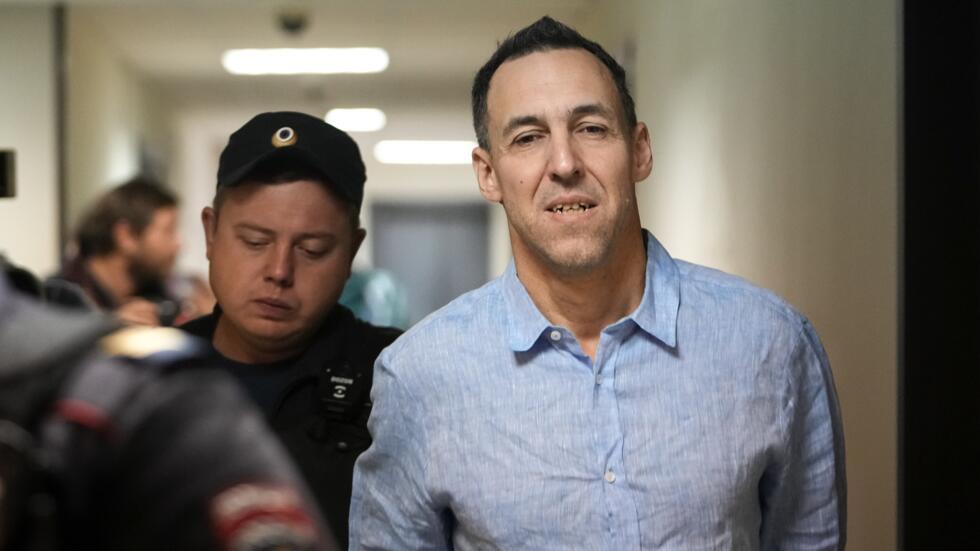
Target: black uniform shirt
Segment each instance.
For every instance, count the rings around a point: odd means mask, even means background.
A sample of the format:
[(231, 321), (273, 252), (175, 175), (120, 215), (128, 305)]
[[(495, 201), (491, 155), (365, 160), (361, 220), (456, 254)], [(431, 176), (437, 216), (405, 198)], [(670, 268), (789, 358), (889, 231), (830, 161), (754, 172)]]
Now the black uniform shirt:
[[(330, 313), (304, 353), (293, 359), (273, 364), (244, 364), (221, 357), (220, 362), (242, 385), (265, 413), (270, 424), (292, 457), (313, 493), (333, 532), (343, 547), (347, 547), (348, 519), (354, 462), (358, 456), (370, 446), (371, 440), (366, 424), (371, 410), (370, 389), (374, 361), (381, 351), (398, 337), (400, 330), (376, 327), (357, 319), (347, 308), (339, 305)], [(330, 393), (323, 376), (325, 369), (344, 369), (356, 374), (357, 404), (340, 412), (325, 412), (322, 398)], [(217, 307), (215, 312), (187, 323), (180, 328), (211, 341), (221, 312)]]

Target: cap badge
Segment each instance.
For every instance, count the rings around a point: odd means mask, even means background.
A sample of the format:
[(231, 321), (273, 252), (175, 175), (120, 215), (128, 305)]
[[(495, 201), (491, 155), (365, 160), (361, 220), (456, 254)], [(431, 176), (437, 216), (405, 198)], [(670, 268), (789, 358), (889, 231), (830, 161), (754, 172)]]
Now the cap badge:
[(273, 134), (272, 141), (272, 145), (278, 148), (289, 146), (294, 144), (297, 139), (295, 131), (289, 127), (282, 127)]

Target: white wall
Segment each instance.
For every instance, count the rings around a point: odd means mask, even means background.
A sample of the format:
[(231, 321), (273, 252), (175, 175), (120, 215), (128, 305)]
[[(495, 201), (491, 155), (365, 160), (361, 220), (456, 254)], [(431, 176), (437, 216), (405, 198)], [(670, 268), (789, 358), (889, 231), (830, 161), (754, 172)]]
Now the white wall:
[(0, 249), (13, 261), (42, 276), (57, 268), (58, 248), (55, 94), (52, 9), (44, 7), (0, 7), (0, 149), (16, 149), (16, 168), (17, 196), (12, 199), (0, 199)]
[(166, 100), (156, 93), (152, 85), (143, 81), (125, 62), (119, 46), (109, 41), (112, 35), (91, 12), (81, 9), (68, 9), (67, 28), (68, 67), (67, 98), (67, 215), (70, 229), (92, 201), (104, 191), (141, 172), (141, 154), (146, 154), (154, 161), (166, 168), (170, 142)]
[(635, 40), (634, 91), (639, 117), (651, 126), (655, 171), (639, 190), (642, 219), (675, 256), (731, 271), (777, 291), (811, 318), (823, 339), (833, 366), (844, 414), (849, 485), (849, 548), (867, 551), (896, 549), (896, 466), (898, 179), (898, 58), (897, 4), (894, 0), (820, 1), (631, 0), (604, 6), (604, 18), (595, 22), (595, 29), (614, 53), (628, 40)]

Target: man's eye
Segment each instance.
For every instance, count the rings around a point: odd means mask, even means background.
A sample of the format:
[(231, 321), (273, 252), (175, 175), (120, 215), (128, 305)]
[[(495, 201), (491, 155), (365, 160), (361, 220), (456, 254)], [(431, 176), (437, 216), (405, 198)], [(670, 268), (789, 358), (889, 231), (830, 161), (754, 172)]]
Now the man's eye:
[(581, 127), (581, 131), (587, 134), (598, 135), (604, 134), (607, 130), (603, 127), (598, 125), (588, 124), (590, 125), (585, 125)]
[(299, 247), (299, 249), (302, 253), (310, 258), (320, 258), (326, 255), (330, 251), (324, 248), (304, 247)]
[(247, 247), (251, 249), (256, 249), (260, 248), (266, 244), (266, 242), (261, 240), (257, 240), (244, 238), (241, 238), (241, 240), (245, 245)]
[(514, 139), (514, 143), (517, 145), (528, 145), (536, 141), (540, 136), (536, 134), (523, 134)]

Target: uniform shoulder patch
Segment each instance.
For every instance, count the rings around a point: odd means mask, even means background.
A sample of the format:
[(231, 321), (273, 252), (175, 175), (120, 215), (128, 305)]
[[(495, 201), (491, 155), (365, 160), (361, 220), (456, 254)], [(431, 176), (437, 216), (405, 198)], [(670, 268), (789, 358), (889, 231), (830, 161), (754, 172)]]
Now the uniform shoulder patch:
[(318, 535), (315, 523), (307, 513), (299, 496), (293, 488), (281, 485), (258, 483), (243, 483), (224, 490), (212, 499), (210, 509), (213, 531), (225, 549), (244, 550), (310, 550), (315, 548)]

